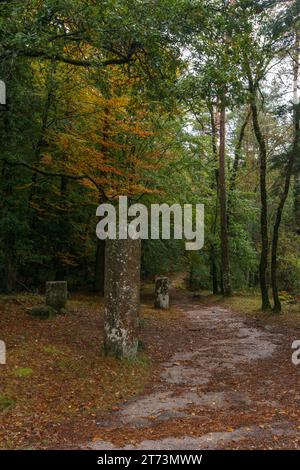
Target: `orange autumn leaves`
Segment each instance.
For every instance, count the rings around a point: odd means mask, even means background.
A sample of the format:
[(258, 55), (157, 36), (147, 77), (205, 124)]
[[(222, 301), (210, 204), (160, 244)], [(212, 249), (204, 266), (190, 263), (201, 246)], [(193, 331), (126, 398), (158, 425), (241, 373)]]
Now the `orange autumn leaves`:
[(71, 111), (62, 128), (50, 131), (48, 135), (48, 149), (43, 155), (42, 161), (43, 165), (70, 175), (86, 175), (90, 178), (79, 180), (82, 184), (94, 191), (100, 186), (109, 198), (113, 198), (121, 194), (132, 195), (156, 191), (149, 182), (153, 179), (151, 175), (161, 166), (159, 138), (156, 134), (151, 113), (147, 104), (139, 102), (129, 91), (128, 95), (121, 93), (114, 81), (110, 87), (109, 93), (105, 96), (94, 86), (82, 87), (78, 89), (74, 95), (68, 98), (68, 105)]

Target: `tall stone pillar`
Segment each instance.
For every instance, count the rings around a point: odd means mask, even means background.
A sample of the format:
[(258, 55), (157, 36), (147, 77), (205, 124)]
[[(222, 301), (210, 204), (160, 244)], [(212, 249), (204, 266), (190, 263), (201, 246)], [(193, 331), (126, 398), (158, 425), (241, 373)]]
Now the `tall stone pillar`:
[(121, 358), (133, 358), (136, 356), (138, 347), (138, 321), (140, 305), (140, 270), (141, 244), (140, 240), (133, 240), (129, 238), (125, 240), (106, 240), (105, 267), (105, 302), (104, 325), (104, 346), (106, 354)]

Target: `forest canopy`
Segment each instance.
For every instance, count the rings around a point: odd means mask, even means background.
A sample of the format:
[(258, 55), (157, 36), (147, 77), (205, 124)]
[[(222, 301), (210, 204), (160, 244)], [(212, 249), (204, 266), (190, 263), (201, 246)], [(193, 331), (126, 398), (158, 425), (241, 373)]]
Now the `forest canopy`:
[(6, 83), (7, 100), (0, 110), (1, 156), (0, 287), (3, 292), (40, 289), (47, 280), (67, 280), (72, 289), (93, 289), (103, 292), (104, 248), (95, 235), (96, 207), (103, 201), (115, 201), (119, 195), (127, 195), (132, 202), (139, 200), (148, 206), (152, 203), (205, 204), (205, 245), (203, 251), (186, 253), (183, 241), (148, 240), (142, 242), (142, 274), (144, 278), (174, 272), (187, 271), (189, 288), (210, 290), (228, 295), (239, 289), (261, 289), (263, 309), (272, 306), (268, 287), (272, 287), (275, 310), (280, 310), (280, 291), (299, 292), (300, 282), (299, 244), (300, 224), (299, 101), (299, 1), (210, 0), (102, 1), (29, 0), (25, 1), (2, 1), (0, 5), (0, 79)]

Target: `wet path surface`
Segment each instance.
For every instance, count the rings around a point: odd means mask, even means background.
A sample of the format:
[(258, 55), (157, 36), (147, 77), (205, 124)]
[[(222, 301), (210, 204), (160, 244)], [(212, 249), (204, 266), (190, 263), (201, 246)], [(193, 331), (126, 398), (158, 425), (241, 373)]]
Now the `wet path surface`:
[[(202, 307), (191, 304), (181, 305), (183, 326), (182, 332), (186, 337), (185, 346), (174, 353), (171, 358), (162, 364), (160, 379), (149, 393), (123, 405), (115, 412), (99, 423), (99, 431), (93, 442), (86, 444), (85, 448), (102, 450), (117, 449), (185, 449), (252, 448), (289, 448), (298, 446), (300, 429), (298, 415), (292, 411), (298, 403), (293, 401), (298, 392), (296, 388), (299, 383), (292, 367), (287, 371), (286, 340), (281, 334), (246, 321), (243, 317), (219, 307)], [(286, 378), (291, 378), (289, 374), (293, 374), (292, 384), (285, 388)]]

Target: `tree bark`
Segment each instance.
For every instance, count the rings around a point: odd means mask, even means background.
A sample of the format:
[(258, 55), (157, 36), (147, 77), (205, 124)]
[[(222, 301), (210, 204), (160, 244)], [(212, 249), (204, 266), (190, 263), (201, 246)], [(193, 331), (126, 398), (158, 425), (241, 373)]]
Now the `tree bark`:
[[(211, 139), (213, 158), (214, 163), (212, 185), (211, 183), (212, 190), (215, 190), (216, 194), (215, 207), (215, 211), (214, 216), (212, 220), (212, 227), (211, 229), (214, 236), (217, 230), (217, 226), (219, 206), (218, 202), (219, 200), (219, 182), (218, 159), (217, 134), (217, 129), (214, 110), (213, 105), (209, 104), (210, 117), (211, 129)], [(213, 240), (210, 247), (211, 277), (213, 294), (219, 294), (218, 269), (218, 264), (216, 254), (216, 248)]]
[[(271, 281), (274, 304), (274, 312), (281, 312), (281, 304), (279, 296), (277, 280), (277, 254), (279, 235), (279, 230), (281, 222), (284, 207), (289, 191), (291, 177), (294, 164), (294, 159), (295, 151), (293, 150), (289, 159), (286, 170), (285, 184), (284, 189), (280, 198), (279, 204), (277, 208), (274, 226), (273, 231), (272, 246), (271, 265)], [(298, 120), (298, 133), (299, 131), (299, 118)]]
[(94, 291), (102, 295), (104, 294), (104, 290), (105, 268), (105, 240), (101, 240), (97, 238), (96, 258), (95, 263), (95, 268), (94, 287)]
[(219, 188), (220, 208), (221, 236), (221, 254), (223, 289), (225, 296), (230, 296), (232, 292), (231, 289), (230, 275), (229, 258), (228, 229), (227, 222), (227, 212), (226, 189), (226, 181), (225, 158), (225, 144), (226, 122), (226, 111), (224, 105), (220, 112), (220, 135), (219, 158)]
[(212, 245), (210, 250), (211, 274), (212, 286), (213, 294), (217, 295), (218, 294), (219, 294), (218, 272), (216, 259), (214, 246)]
[[(47, 95), (42, 115), (41, 126), (38, 139), (34, 149), (33, 165), (38, 168), (40, 164), (41, 155), (45, 145), (46, 145), (45, 139), (46, 135), (50, 112), (53, 105), (54, 99), (54, 91), (51, 87), (47, 94)], [(36, 191), (36, 187), (38, 176), (38, 172), (33, 172), (31, 179), (32, 184), (31, 188), (29, 192), (28, 202), (29, 207), (34, 198)], [(34, 231), (35, 225), (35, 218), (33, 218), (32, 223), (32, 228)]]
[[(95, 261), (94, 284), (94, 291), (99, 294), (104, 295), (105, 281), (105, 240), (101, 240), (97, 238), (96, 257)], [(103, 140), (101, 147), (104, 159), (106, 156), (107, 149), (106, 144), (108, 140), (109, 128), (109, 121), (110, 111), (108, 107), (105, 107), (104, 112), (103, 138)], [(103, 194), (99, 193), (99, 204), (102, 204), (104, 201)]]
[(129, 238), (125, 240), (106, 240), (106, 258), (105, 263), (106, 267), (105, 278), (105, 303), (104, 326), (104, 349), (106, 354), (121, 358), (135, 358), (138, 348), (138, 320), (140, 304), (140, 268), (141, 246), (140, 240), (133, 240)]
[[(3, 279), (2, 286), (5, 293), (10, 293), (14, 290), (16, 285), (17, 265), (15, 229), (10, 222), (2, 229), (1, 235), (3, 246), (4, 257), (3, 266)], [(1, 174), (3, 183), (3, 191), (2, 195), (3, 201), (3, 207), (1, 213), (1, 219), (9, 221), (11, 216), (15, 201), (14, 200), (14, 189), (15, 179), (14, 170), (7, 165), (4, 160)], [(12, 137), (10, 106), (9, 99), (7, 96), (6, 101), (6, 107), (4, 111), (3, 123), (4, 125), (4, 149), (9, 151)]]
[(5, 293), (10, 293), (14, 291), (16, 284), (16, 266), (15, 259), (16, 261), (15, 246), (15, 237), (13, 233), (6, 233), (3, 241), (4, 251), (4, 263), (3, 267), (4, 271), (3, 282), (3, 289)]
[(239, 132), (238, 139), (235, 147), (234, 156), (234, 160), (230, 176), (229, 186), (228, 205), (228, 227), (230, 222), (230, 218), (232, 214), (232, 194), (236, 187), (236, 182), (241, 156), (242, 146), (246, 130), (251, 114), (252, 113), (248, 112)]
[[(296, 234), (300, 234), (300, 164), (299, 162), (296, 169), (296, 173), (294, 179), (294, 204), (295, 226)], [(293, 62), (294, 81), (293, 79), (294, 87), (294, 105), (298, 103), (299, 105), (299, 90), (300, 82), (299, 68), (300, 50), (300, 34), (298, 31), (296, 34), (295, 55), (295, 59)], [(299, 114), (299, 109), (294, 107), (294, 116), (297, 111)]]
[(300, 176), (299, 172), (297, 172), (294, 177), (294, 213), (295, 227), (295, 231), (299, 236), (300, 234)]
[(260, 277), (260, 283), (262, 302), (262, 310), (267, 310), (271, 308), (269, 297), (267, 277), (269, 246), (268, 231), (268, 214), (267, 197), (266, 180), (267, 158), (267, 149), (265, 140), (260, 127), (256, 99), (256, 91), (251, 78), (249, 78), (249, 90), (251, 94), (251, 106), (253, 126), (255, 135), (259, 146), (260, 160), (260, 186), (261, 208), (260, 222), (261, 234), (261, 241), (262, 245), (261, 252), (259, 269)]
[(296, 37), (296, 41), (294, 65), (294, 137), (293, 148), (290, 152), (285, 172), (285, 184), (280, 199), (276, 214), (275, 222), (273, 230), (272, 248), (271, 271), (271, 277), (274, 306), (274, 312), (278, 314), (281, 310), (281, 304), (279, 296), (277, 278), (277, 253), (279, 236), (279, 232), (284, 206), (289, 193), (291, 179), (296, 159), (300, 149), (299, 143), (300, 135), (300, 127), (299, 123), (300, 119), (299, 96), (298, 88), (299, 66), (299, 55), (300, 57), (299, 49), (300, 37), (297, 33)]
[(215, 166), (214, 171), (214, 175), (215, 185), (213, 185), (213, 188), (216, 187), (218, 193), (219, 185), (219, 177), (218, 162), (218, 158), (217, 137), (217, 128), (214, 110), (213, 105), (209, 104), (210, 117), (211, 127), (211, 135), (212, 151), (213, 153)]
[[(67, 200), (69, 182), (67, 177), (63, 176), (62, 175), (60, 183), (60, 190), (61, 208), (58, 213), (59, 227), (60, 236), (57, 242), (56, 248), (59, 254), (56, 258), (56, 266), (55, 281), (64, 281), (67, 275), (66, 266), (61, 258), (61, 254), (68, 253), (69, 249), (69, 241), (71, 238), (71, 227), (69, 217), (70, 206)], [(63, 213), (61, 210), (63, 207)]]

